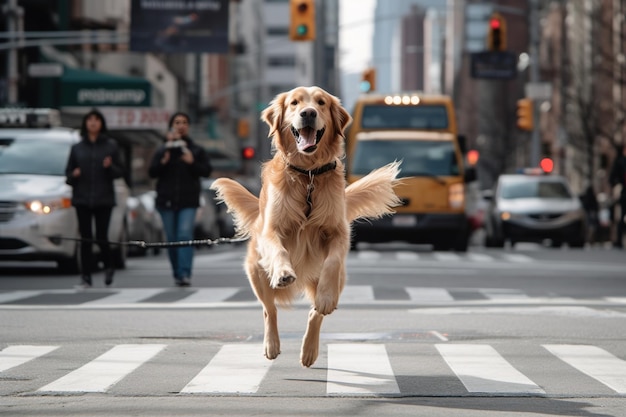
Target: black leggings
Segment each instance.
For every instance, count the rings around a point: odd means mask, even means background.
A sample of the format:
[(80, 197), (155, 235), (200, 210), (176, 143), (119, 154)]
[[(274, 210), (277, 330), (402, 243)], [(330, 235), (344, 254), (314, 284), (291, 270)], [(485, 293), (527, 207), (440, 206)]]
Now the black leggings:
[(113, 207), (108, 206), (98, 207), (75, 206), (78, 220), (79, 231), (81, 238), (89, 242), (82, 242), (80, 246), (80, 250), (82, 269), (83, 274), (88, 274), (92, 271), (94, 266), (93, 255), (93, 224), (95, 220), (95, 240), (99, 246), (105, 268), (113, 268), (112, 252), (108, 240), (108, 231)]

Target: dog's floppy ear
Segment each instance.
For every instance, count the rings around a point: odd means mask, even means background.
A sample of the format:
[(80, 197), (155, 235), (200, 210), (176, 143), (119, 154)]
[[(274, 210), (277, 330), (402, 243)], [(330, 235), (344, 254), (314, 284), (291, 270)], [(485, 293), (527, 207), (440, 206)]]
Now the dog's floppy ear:
[(352, 117), (347, 111), (341, 104), (340, 100), (336, 97), (332, 96), (331, 112), (334, 130), (340, 134), (345, 139), (344, 131), (347, 126), (352, 122)]
[(271, 101), (269, 105), (261, 114), (261, 120), (265, 122), (270, 126), (269, 137), (273, 136), (279, 129), (282, 124), (284, 108), (284, 104), (286, 93), (280, 93)]

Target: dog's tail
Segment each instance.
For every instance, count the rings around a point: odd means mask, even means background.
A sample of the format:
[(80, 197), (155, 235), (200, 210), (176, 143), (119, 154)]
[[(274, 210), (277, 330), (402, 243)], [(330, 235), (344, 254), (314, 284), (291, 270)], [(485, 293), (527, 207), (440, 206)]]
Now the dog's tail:
[(393, 208), (398, 206), (402, 203), (393, 190), (393, 186), (398, 182), (397, 176), (400, 171), (400, 162), (396, 161), (373, 171), (364, 177), (351, 184), (346, 188), (347, 212), (347, 217), (350, 222), (359, 219), (375, 219), (394, 212)]
[(251, 193), (243, 186), (234, 180), (227, 178), (219, 178), (214, 181), (210, 188), (216, 191), (218, 199), (226, 204), (228, 208), (228, 212), (232, 213), (237, 233), (237, 237), (249, 237), (252, 226), (259, 216), (259, 199)]

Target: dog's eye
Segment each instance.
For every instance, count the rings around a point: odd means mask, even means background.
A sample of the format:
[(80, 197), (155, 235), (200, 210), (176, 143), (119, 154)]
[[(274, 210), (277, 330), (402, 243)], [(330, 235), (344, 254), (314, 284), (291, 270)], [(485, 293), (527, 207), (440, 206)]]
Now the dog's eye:
[(322, 106), (325, 105), (325, 104), (324, 100), (318, 100), (318, 105)]
[(298, 100), (294, 99), (295, 100), (292, 100), (290, 104), (293, 106), (297, 105), (298, 104)]

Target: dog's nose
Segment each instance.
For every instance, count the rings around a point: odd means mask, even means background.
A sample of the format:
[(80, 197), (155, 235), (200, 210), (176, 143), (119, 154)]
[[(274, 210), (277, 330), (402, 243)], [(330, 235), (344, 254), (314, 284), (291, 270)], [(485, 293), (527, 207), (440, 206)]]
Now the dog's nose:
[(315, 118), (317, 115), (317, 113), (315, 109), (311, 108), (305, 108), (300, 114), (301, 117), (304, 118)]

